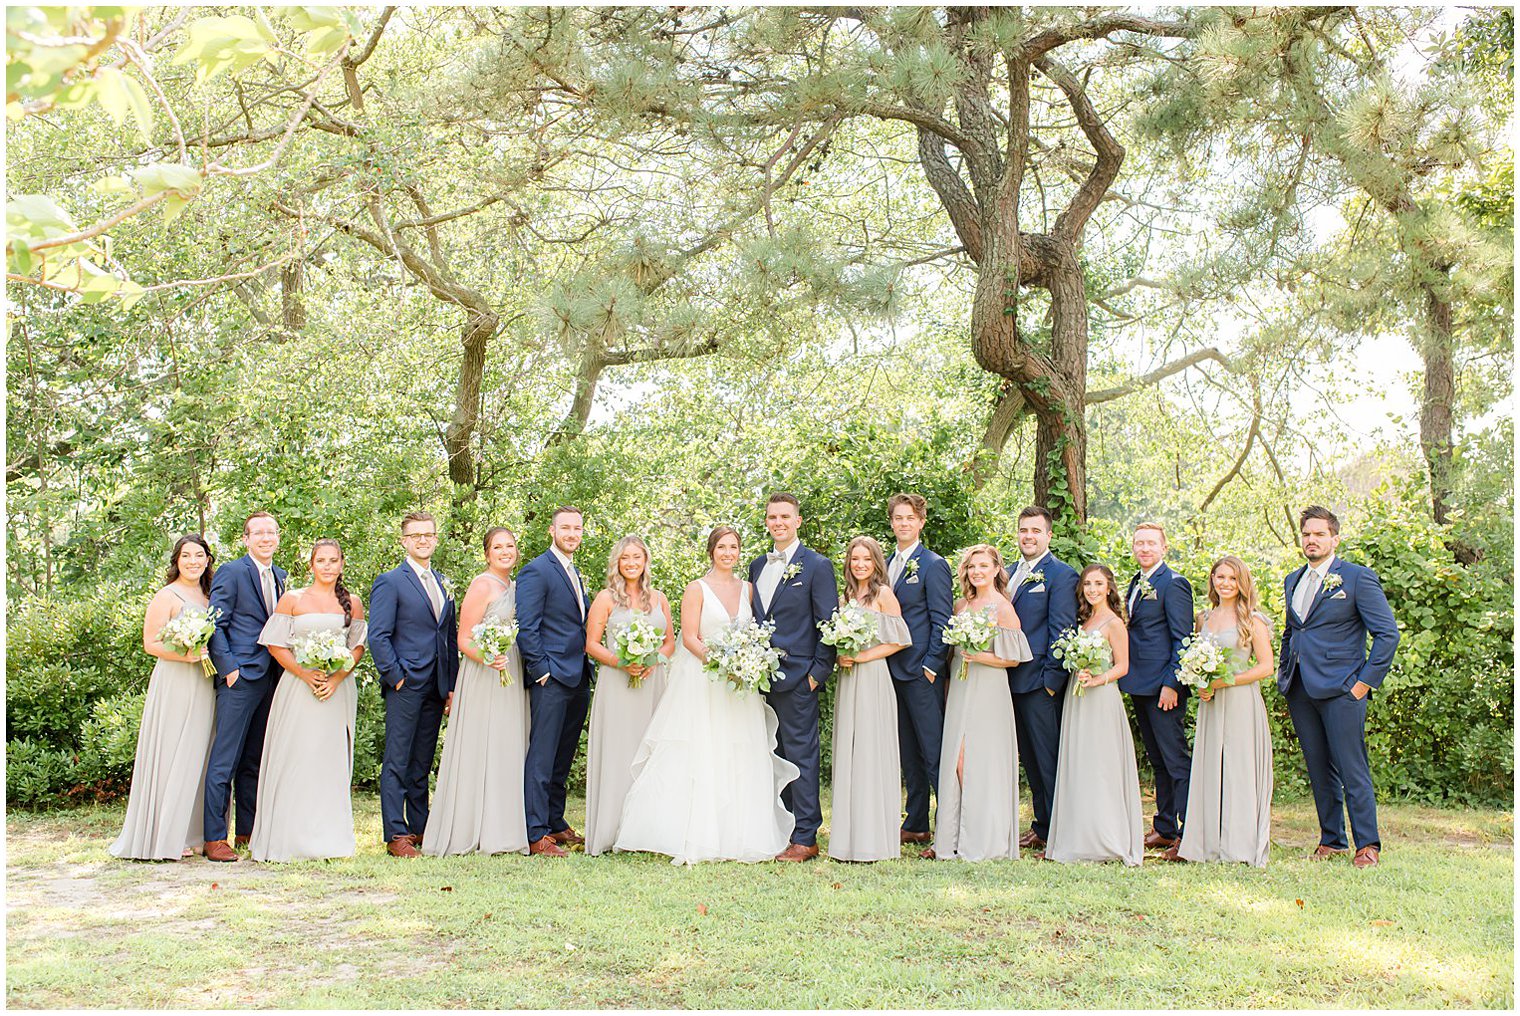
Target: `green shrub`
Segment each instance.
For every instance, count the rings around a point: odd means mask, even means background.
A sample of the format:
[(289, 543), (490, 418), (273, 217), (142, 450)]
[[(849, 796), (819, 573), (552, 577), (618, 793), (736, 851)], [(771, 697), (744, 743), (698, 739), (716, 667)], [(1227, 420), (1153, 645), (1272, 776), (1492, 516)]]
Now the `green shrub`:
[(72, 786), (75, 768), (72, 751), (59, 748), (42, 742), (24, 738), (8, 742), (6, 752), (6, 791), (8, 807), (25, 809), (53, 807), (66, 801), (65, 793)]

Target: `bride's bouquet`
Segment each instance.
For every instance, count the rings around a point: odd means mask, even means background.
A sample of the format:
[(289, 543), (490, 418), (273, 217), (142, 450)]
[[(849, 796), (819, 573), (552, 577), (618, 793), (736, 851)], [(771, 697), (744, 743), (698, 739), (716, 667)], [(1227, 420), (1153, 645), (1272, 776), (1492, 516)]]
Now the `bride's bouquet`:
[(291, 648), (296, 661), (301, 667), (329, 675), (352, 668), (354, 664), (352, 649), (348, 646), (346, 633), (342, 629), (328, 628), (309, 632), (293, 637)]
[(962, 680), (967, 679), (969, 664), (968, 655), (988, 650), (997, 632), (997, 625), (988, 613), (981, 611), (968, 611), (954, 615), (942, 631), (942, 642), (962, 650), (962, 666), (957, 676)]
[[(518, 632), (518, 624), (512, 620), (497, 620), (487, 619), (471, 628), (471, 645), (489, 662), (494, 661), (496, 657), (505, 655), (515, 642)], [(513, 682), (510, 674), (505, 668), (499, 673), (501, 687), (507, 687)]]
[[(1107, 670), (1111, 664), (1111, 648), (1106, 636), (1099, 632), (1090, 632), (1076, 627), (1065, 629), (1050, 646), (1050, 653), (1052, 657), (1061, 661), (1064, 669), (1074, 675), (1083, 670), (1095, 673)], [(1073, 692), (1074, 696), (1081, 696), (1085, 690), (1081, 683), (1076, 683)]]
[[(625, 667), (634, 664), (647, 668), (653, 667), (658, 660), (659, 650), (664, 642), (664, 632), (654, 626), (648, 615), (641, 612), (634, 612), (628, 625), (619, 630), (614, 640), (615, 650), (620, 665)], [(635, 690), (642, 685), (645, 677), (635, 677), (630, 673), (627, 685)]]
[(818, 622), (820, 641), (835, 648), (840, 656), (853, 657), (868, 647), (876, 638), (878, 625), (874, 617), (862, 607), (854, 604), (848, 604), (841, 607), (827, 620)]
[[(215, 621), (222, 615), (219, 608), (204, 609), (196, 606), (185, 606), (177, 616), (169, 620), (159, 632), (159, 641), (174, 652), (185, 655), (205, 649), (216, 629)], [(208, 656), (202, 656), (201, 663), (205, 676), (214, 678), (216, 674), (215, 666)]]
[(719, 632), (706, 641), (708, 654), (702, 668), (715, 680), (721, 680), (744, 692), (769, 692), (773, 680), (781, 676), (780, 660), (783, 653), (769, 641), (776, 627), (772, 621), (759, 626), (747, 619)]
[(1196, 633), (1184, 639), (1177, 677), (1179, 682), (1191, 688), (1200, 689), (1207, 688), (1215, 679), (1233, 685), (1234, 675), (1229, 669), (1229, 653), (1209, 633)]

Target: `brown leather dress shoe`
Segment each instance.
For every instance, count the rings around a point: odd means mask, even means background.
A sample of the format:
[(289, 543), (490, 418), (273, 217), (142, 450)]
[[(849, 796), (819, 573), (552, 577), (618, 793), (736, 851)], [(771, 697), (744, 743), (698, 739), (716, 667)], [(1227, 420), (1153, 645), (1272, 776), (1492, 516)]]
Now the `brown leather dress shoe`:
[(403, 858), (414, 858), (422, 856), (416, 848), (413, 838), (410, 834), (395, 837), (389, 841), (387, 849), (392, 856)]
[(567, 852), (556, 843), (552, 836), (545, 836), (530, 844), (529, 849), (530, 854), (554, 857), (564, 857), (568, 856)]
[(234, 849), (241, 849), (247, 847), (251, 836), (245, 835), (235, 835), (233, 843)]
[(1333, 848), (1321, 843), (1315, 849), (1308, 857), (1309, 860), (1320, 861), (1328, 860), (1336, 856), (1348, 854), (1349, 850), (1342, 848)]
[(935, 850), (931, 847), (922, 850), (919, 854), (919, 858), (927, 860), (935, 860), (937, 856)]
[(1177, 862), (1186, 863), (1186, 859), (1181, 858), (1179, 854), (1179, 844), (1174, 844), (1161, 853), (1160, 859), (1169, 862)]
[(551, 834), (549, 838), (556, 843), (562, 845), (584, 845), (584, 837), (577, 833), (570, 826), (565, 829)]
[(1019, 847), (1026, 848), (1030, 847), (1031, 843), (1035, 838), (1035, 834), (1031, 828), (1020, 835), (1019, 842)]
[(1352, 862), (1355, 868), (1362, 869), (1377, 866), (1380, 862), (1379, 858), (1380, 852), (1378, 847), (1368, 845), (1356, 851)]
[(819, 849), (816, 845), (805, 845), (793, 843), (775, 857), (776, 861), (791, 862), (801, 862), (818, 857)]
[(904, 830), (900, 832), (900, 843), (904, 844), (913, 843), (925, 843), (930, 842), (932, 838), (930, 832), (912, 832)]
[(239, 860), (238, 856), (224, 839), (205, 843), (203, 850), (204, 855), (208, 860), (216, 862), (235, 862)]
[(1146, 835), (1144, 839), (1144, 845), (1145, 849), (1157, 850), (1163, 850), (1177, 844), (1179, 840), (1166, 837), (1151, 829)]

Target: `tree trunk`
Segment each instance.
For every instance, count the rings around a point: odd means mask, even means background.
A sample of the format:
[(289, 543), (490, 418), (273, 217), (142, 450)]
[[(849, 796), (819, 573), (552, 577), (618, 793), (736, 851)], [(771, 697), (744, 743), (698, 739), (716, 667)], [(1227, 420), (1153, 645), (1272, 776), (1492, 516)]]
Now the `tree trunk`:
[(1044, 271), (1052, 306), (1052, 376), (1039, 397), (1031, 399), (1037, 417), (1034, 489), (1036, 501), (1050, 509), (1058, 520), (1069, 515), (1071, 524), (1082, 525), (1087, 519), (1085, 398), (1089, 323), (1084, 278), (1073, 248), (1056, 241), (1056, 262)]
[(307, 317), (302, 294), (304, 286), (304, 264), (298, 260), (285, 265), (281, 270), (282, 323), (285, 330), (292, 333), (302, 330), (307, 322)]
[(1420, 348), (1424, 366), (1424, 386), (1420, 415), (1420, 442), (1430, 473), (1432, 514), (1437, 523), (1446, 524), (1449, 520), (1453, 460), (1454, 402), (1455, 394), (1454, 381), (1452, 308), (1428, 283), (1424, 287), (1430, 331)]
[(457, 490), (468, 490), (467, 497), (473, 497), (476, 479), (475, 461), (470, 442), (478, 420), (487, 343), (497, 329), (500, 319), (496, 314), (488, 312), (474, 312), (462, 327), (463, 358), (456, 387), (454, 411), (445, 435), (450, 478)]

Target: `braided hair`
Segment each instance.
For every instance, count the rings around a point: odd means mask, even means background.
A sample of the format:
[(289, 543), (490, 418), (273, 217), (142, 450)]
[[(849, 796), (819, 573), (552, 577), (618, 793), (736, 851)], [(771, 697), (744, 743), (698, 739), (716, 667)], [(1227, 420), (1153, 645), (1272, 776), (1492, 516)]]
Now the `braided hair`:
[[(352, 600), (351, 595), (344, 584), (341, 569), (335, 581), (334, 591), (342, 610), (345, 628), (350, 627), (352, 620)], [(314, 562), (316, 552), (319, 547), (326, 546), (333, 548), (339, 554), (340, 562), (344, 559), (342, 548), (336, 539), (323, 537), (316, 540), (313, 544), (308, 564)]]

